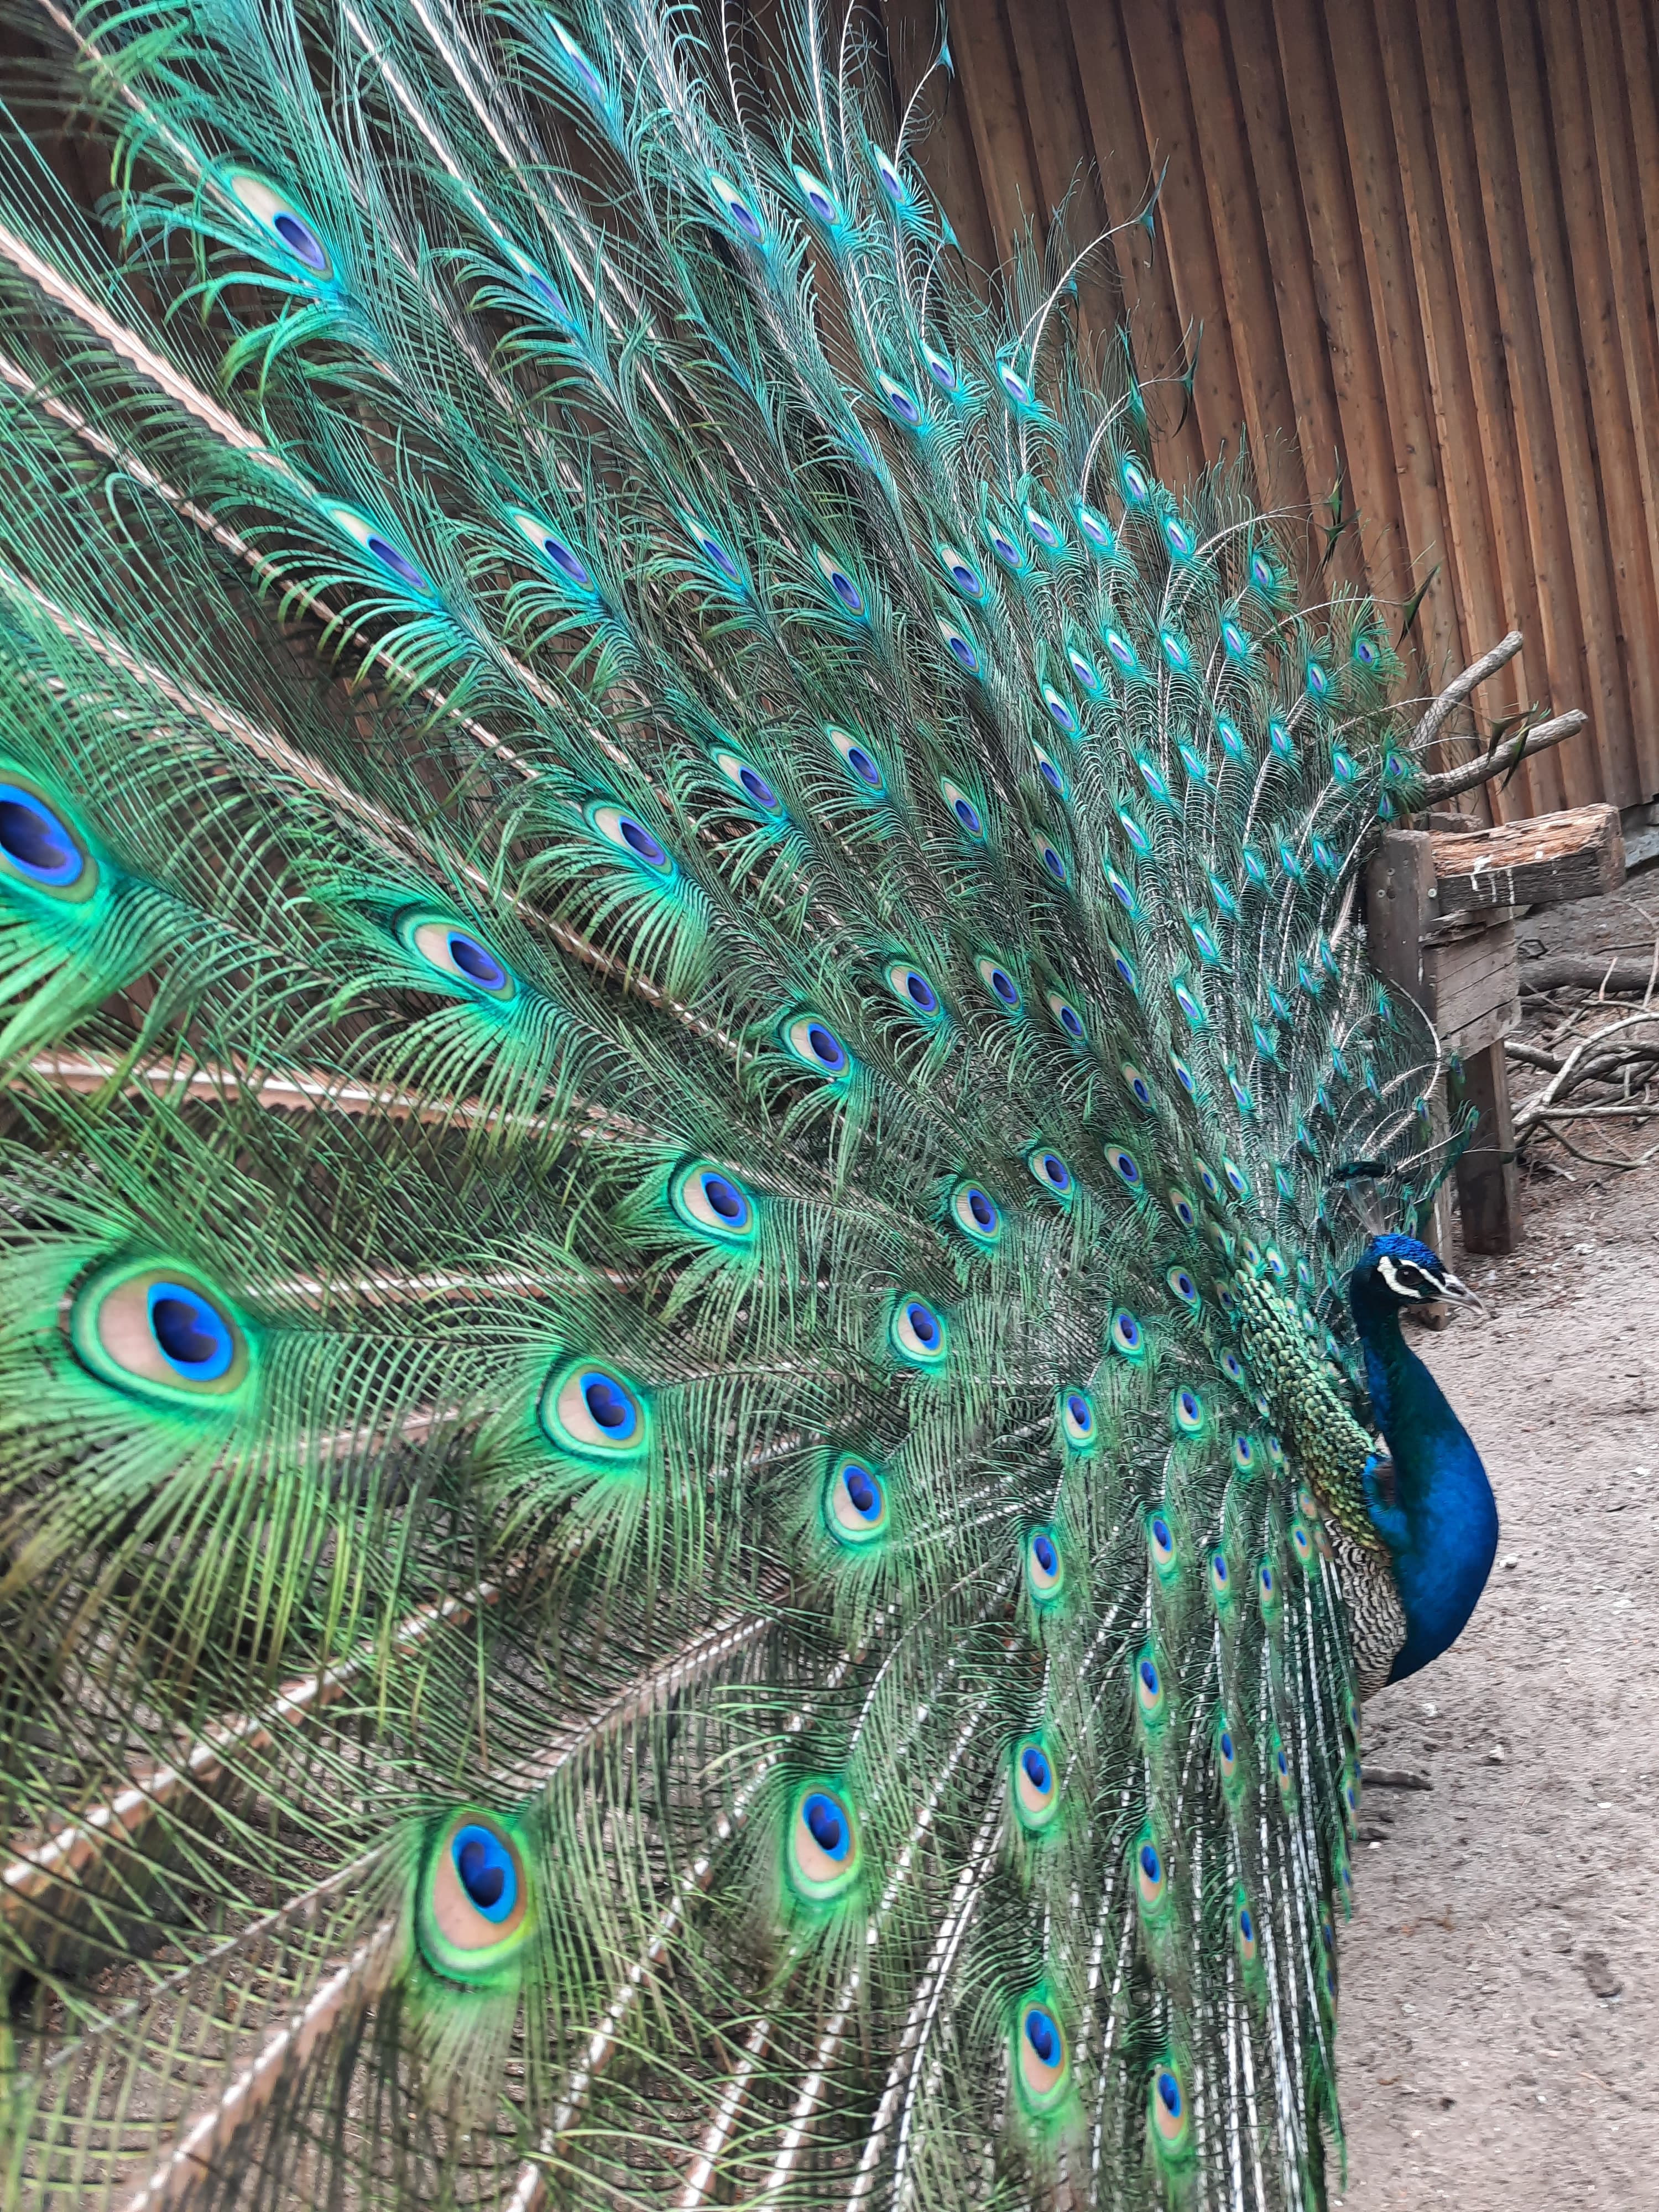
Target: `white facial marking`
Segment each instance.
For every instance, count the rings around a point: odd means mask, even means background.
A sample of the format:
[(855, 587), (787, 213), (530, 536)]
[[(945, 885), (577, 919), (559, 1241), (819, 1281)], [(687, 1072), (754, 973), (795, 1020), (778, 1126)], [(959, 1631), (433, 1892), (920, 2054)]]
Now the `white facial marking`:
[(1421, 1303), (1425, 1296), (1425, 1278), (1415, 1263), (1404, 1261), (1397, 1263), (1389, 1255), (1379, 1255), (1378, 1272), (1397, 1297)]

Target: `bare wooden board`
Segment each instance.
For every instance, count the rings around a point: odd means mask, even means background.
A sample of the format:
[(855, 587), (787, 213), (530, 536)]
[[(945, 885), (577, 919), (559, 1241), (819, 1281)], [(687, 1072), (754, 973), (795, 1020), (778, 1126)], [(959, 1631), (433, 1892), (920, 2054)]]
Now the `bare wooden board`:
[(1441, 920), (1494, 908), (1560, 903), (1615, 889), (1625, 878), (1624, 846), (1618, 809), (1597, 803), (1468, 835), (1433, 834), (1432, 841), (1437, 911)]
[(1498, 1042), (1519, 1023), (1519, 982), (1514, 923), (1504, 921), (1468, 938), (1424, 946), (1422, 955), (1425, 1003), (1446, 1048), (1467, 1058)]

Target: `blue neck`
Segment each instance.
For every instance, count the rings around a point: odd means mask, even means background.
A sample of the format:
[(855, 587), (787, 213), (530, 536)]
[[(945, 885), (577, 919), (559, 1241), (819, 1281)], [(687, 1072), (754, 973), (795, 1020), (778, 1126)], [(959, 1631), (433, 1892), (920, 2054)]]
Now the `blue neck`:
[(1352, 1303), (1361, 1340), (1373, 1407), (1394, 1465), (1397, 1493), (1393, 1509), (1374, 1500), (1371, 1516), (1389, 1547), (1407, 1629), (1407, 1640), (1394, 1662), (1389, 1679), (1401, 1680), (1431, 1662), (1452, 1644), (1474, 1609), (1495, 1558), (1499, 1528), (1495, 1501), (1480, 1455), (1428, 1368), (1403, 1342), (1396, 1310), (1363, 1295), (1356, 1280)]

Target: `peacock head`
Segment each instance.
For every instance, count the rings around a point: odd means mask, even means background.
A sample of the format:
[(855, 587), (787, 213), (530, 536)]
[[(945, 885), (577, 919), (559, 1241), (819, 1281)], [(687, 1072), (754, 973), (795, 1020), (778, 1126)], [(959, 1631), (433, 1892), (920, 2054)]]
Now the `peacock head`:
[(1442, 1302), (1480, 1304), (1479, 1299), (1430, 1247), (1413, 1237), (1392, 1233), (1373, 1238), (1350, 1278), (1350, 1304), (1359, 1324), (1407, 1309)]

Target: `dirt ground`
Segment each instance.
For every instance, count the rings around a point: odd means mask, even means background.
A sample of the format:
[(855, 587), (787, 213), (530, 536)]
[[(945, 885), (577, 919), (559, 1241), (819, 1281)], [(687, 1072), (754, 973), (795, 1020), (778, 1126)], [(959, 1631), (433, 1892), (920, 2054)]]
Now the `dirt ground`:
[(1453, 1256), (1487, 1304), (1441, 1334), (1415, 1336), (1484, 1455), (1503, 1516), (1498, 1568), (1474, 1620), (1449, 1656), (1367, 1707), (1366, 1763), (1427, 1774), (1431, 1790), (1367, 1789), (1356, 1858), (1357, 1911), (1343, 1938), (1340, 2064), (1350, 2150), (1346, 2212), (1413, 2212), (1443, 2203), (1472, 2212), (1530, 2212), (1542, 2207), (1659, 2208), (1659, 1167), (1620, 1176), (1578, 1167), (1575, 1180), (1531, 1183), (1522, 1249), (1506, 1261)]

